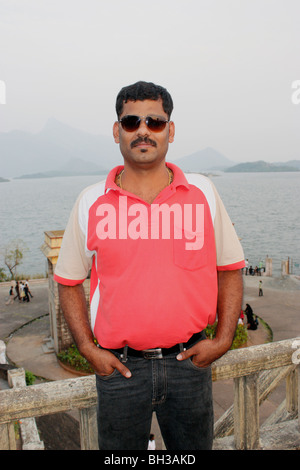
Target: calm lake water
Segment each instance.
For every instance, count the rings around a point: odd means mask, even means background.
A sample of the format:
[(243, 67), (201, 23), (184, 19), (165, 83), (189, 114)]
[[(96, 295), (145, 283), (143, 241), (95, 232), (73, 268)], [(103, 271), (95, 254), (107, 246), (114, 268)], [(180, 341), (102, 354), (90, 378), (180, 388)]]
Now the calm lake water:
[[(300, 194), (300, 172), (290, 173), (225, 173), (211, 178), (220, 194), (241, 240), (245, 254), (251, 264), (255, 266), (260, 260), (264, 260), (267, 255), (273, 259), (273, 275), (280, 275), (281, 261), (290, 257), (293, 261), (293, 272), (300, 275), (300, 210), (299, 206)], [(0, 267), (4, 267), (3, 260), (3, 248), (14, 239), (21, 239), (26, 243), (28, 250), (18, 271), (30, 275), (46, 273), (46, 262), (40, 248), (44, 241), (44, 231), (64, 229), (75, 200), (82, 189), (104, 178), (97, 176), (82, 176), (44, 179), (16, 180), (0, 184)]]

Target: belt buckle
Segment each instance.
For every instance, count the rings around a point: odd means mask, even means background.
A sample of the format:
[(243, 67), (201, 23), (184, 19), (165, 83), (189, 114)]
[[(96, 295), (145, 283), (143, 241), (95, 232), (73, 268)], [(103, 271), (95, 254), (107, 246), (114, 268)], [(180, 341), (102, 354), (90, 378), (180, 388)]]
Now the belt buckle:
[(162, 359), (163, 357), (162, 353), (162, 349), (161, 348), (158, 348), (154, 349), (150, 349), (144, 350), (142, 351), (144, 359)]

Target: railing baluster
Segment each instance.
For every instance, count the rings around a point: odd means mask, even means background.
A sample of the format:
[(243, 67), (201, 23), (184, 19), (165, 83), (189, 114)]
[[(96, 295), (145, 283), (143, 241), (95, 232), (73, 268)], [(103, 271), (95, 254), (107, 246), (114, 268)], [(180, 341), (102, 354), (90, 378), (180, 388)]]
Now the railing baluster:
[(298, 412), (298, 371), (299, 370), (295, 369), (287, 376), (286, 383), (286, 408), (288, 412), (293, 414), (297, 412)]
[(235, 384), (234, 403), (234, 425), (235, 447), (239, 450), (244, 450), (259, 449), (259, 406), (258, 385), (257, 381), (258, 373), (247, 376), (239, 377), (233, 380)]
[(79, 414), (80, 418), (80, 436), (81, 450), (98, 450), (97, 429), (97, 410), (95, 406), (92, 407), (81, 409)]
[(11, 423), (4, 424), (0, 424), (0, 450), (16, 450), (16, 442), (13, 422), (9, 422)]

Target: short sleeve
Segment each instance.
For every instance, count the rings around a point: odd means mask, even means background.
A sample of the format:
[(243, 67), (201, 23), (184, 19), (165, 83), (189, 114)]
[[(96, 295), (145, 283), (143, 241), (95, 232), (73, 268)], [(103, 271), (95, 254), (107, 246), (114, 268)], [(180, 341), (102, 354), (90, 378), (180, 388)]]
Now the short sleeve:
[(215, 187), (212, 185), (214, 191), (216, 203), (214, 222), (215, 239), (217, 258), (217, 268), (219, 271), (240, 269), (245, 266), (244, 253), (241, 244), (231, 220)]
[(92, 256), (86, 249), (86, 236), (79, 222), (80, 196), (73, 207), (73, 208), (67, 225), (64, 234), (54, 276), (54, 280), (61, 284), (72, 286), (82, 283), (87, 277), (92, 264)]

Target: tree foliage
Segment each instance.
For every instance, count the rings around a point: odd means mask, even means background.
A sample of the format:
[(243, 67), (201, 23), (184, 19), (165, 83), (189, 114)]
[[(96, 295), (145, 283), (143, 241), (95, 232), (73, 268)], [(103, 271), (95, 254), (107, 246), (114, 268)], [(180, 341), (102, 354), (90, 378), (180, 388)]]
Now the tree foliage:
[(22, 262), (25, 254), (28, 249), (26, 245), (23, 240), (19, 239), (15, 239), (8, 244), (4, 249), (4, 263), (10, 273), (10, 280), (16, 279), (17, 275), (17, 268)]

